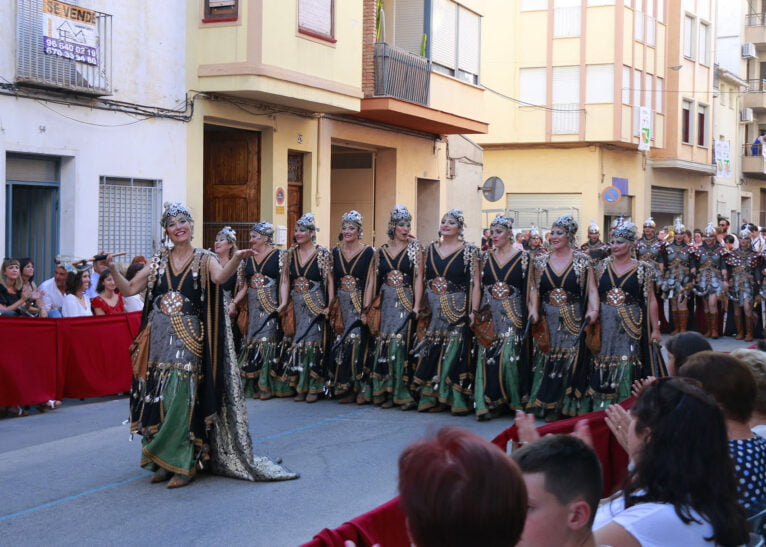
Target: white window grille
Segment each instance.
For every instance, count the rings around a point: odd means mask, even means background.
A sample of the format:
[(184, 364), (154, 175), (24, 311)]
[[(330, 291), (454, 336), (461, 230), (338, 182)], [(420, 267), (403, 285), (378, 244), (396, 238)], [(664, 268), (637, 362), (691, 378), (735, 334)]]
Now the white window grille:
[(581, 35), (581, 4), (580, 0), (554, 0), (554, 23), (553, 38), (577, 37)]
[[(16, 82), (59, 88), (98, 96), (111, 95), (112, 88), (112, 16), (98, 11), (83, 8), (81, 13), (86, 22), (81, 24), (88, 32), (73, 28), (64, 17), (55, 18), (48, 12), (44, 12), (44, 0), (17, 0), (16, 13)], [(46, 28), (43, 21), (48, 21), (52, 24)], [(64, 21), (58, 26), (53, 26), (53, 22)], [(77, 5), (76, 1), (69, 0), (68, 4)]]
[(481, 20), (480, 16), (450, 0), (434, 0), (432, 7), (431, 57), (434, 70), (447, 74), (474, 84), (478, 84), (479, 80), (481, 31)]
[(585, 102), (588, 104), (611, 103), (614, 101), (614, 65), (610, 64), (602, 65), (588, 65), (586, 68), (586, 98)]
[(630, 92), (631, 86), (631, 71), (630, 67), (623, 66), (622, 71), (622, 104), (627, 105), (631, 105), (631, 96)]
[(98, 243), (99, 250), (114, 252), (126, 252), (127, 254), (119, 259), (128, 263), (136, 255), (150, 256), (159, 249), (161, 235), (159, 226), (162, 200), (162, 184), (160, 180), (140, 179), (102, 176), (100, 180), (99, 195), (99, 220)]
[(580, 130), (580, 70), (579, 66), (553, 67), (552, 106), (554, 110), (552, 114), (552, 134), (577, 134)]
[(699, 62), (704, 65), (710, 65), (710, 25), (706, 23), (700, 22), (699, 29)]
[(645, 40), (644, 18), (644, 14), (639, 11), (639, 7), (637, 6), (634, 13), (634, 39), (639, 42), (644, 42)]
[(520, 82), (519, 97), (522, 102), (532, 105), (546, 105), (546, 99), (547, 73), (547, 68), (521, 68), (519, 78)]
[(657, 2), (657, 21), (661, 23), (665, 22), (664, 21), (664, 10), (665, 12), (664, 4), (664, 0), (656, 0)]
[(690, 59), (694, 59), (695, 55), (695, 49), (696, 19), (693, 15), (686, 14), (684, 17), (683, 30), (684, 34), (683, 39), (683, 55)]
[(646, 36), (646, 44), (650, 46), (656, 46), (656, 21), (652, 16), (647, 16), (646, 21), (646, 26), (645, 30)]

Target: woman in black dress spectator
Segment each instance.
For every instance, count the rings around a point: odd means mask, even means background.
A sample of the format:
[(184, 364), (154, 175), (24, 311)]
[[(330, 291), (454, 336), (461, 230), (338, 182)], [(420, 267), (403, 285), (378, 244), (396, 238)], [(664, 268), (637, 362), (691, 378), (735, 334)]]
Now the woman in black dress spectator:
[(40, 295), (28, 289), (24, 289), (21, 274), (20, 261), (14, 258), (6, 258), (3, 262), (0, 268), (0, 315), (16, 316), (17, 315), (27, 315), (26, 308), (28, 300), (36, 300), (38, 304), (41, 308)]
[(26, 306), (21, 311), (22, 314), (37, 317), (47, 317), (47, 313), (42, 302), (42, 298), (44, 293), (40, 291), (33, 279), (35, 272), (34, 264), (30, 258), (23, 258), (19, 260), (22, 283), (22, 291), (26, 290), (30, 292), (31, 296), (27, 300)]

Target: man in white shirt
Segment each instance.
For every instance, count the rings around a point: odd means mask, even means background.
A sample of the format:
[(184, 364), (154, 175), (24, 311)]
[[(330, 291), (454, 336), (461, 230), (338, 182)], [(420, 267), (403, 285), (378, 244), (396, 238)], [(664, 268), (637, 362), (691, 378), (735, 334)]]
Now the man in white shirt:
[(103, 271), (107, 269), (106, 262), (105, 260), (98, 260), (93, 262), (92, 271), (90, 278), (90, 284), (89, 288), (85, 291), (85, 295), (89, 298), (94, 298), (99, 295), (96, 290), (98, 283), (100, 275)]
[(39, 290), (43, 292), (43, 305), (49, 318), (62, 317), (61, 310), (66, 292), (67, 270), (61, 265), (57, 265), (54, 272), (54, 276), (40, 284)]

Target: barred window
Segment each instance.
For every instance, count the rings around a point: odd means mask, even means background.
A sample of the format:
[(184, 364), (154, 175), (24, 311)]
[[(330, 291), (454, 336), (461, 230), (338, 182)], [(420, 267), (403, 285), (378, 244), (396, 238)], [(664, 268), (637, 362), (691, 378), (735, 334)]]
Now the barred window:
[(229, 21), (238, 19), (238, 0), (205, 0), (204, 11), (204, 22), (214, 22), (220, 20)]
[(134, 256), (141, 255), (149, 257), (160, 247), (160, 219), (162, 199), (162, 184), (160, 180), (126, 178), (102, 176), (100, 180), (99, 193), (99, 220), (98, 243), (99, 250), (111, 252), (124, 252), (128, 254), (116, 260), (129, 263)]

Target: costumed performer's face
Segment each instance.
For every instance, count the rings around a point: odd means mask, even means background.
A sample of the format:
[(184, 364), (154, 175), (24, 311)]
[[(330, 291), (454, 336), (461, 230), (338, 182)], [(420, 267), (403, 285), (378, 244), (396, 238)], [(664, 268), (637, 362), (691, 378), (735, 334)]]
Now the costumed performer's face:
[(313, 232), (304, 226), (296, 225), (294, 235), (296, 242), (300, 245), (311, 241)]
[(230, 257), (233, 245), (225, 236), (219, 235), (216, 239), (214, 244), (214, 248), (215, 252), (218, 256), (223, 256)]
[(566, 231), (562, 228), (558, 226), (554, 226), (549, 233), (549, 240), (551, 245), (554, 250), (557, 250), (565, 248), (569, 245), (569, 239)]
[(589, 231), (588, 236), (589, 240), (594, 243), (598, 241), (600, 236), (600, 232), (597, 231), (593, 232)]
[(256, 251), (258, 253), (262, 252), (267, 249), (270, 245), (267, 236), (255, 231), (250, 231), (250, 237), (249, 241), (252, 250)]
[(490, 234), (493, 244), (496, 249), (502, 249), (506, 247), (510, 242), (511, 233), (509, 229), (500, 225), (496, 225), (490, 228)]
[(681, 244), (685, 242), (685, 232), (682, 231), (675, 234), (674, 239), (676, 244)]
[(709, 246), (709, 247), (713, 245), (715, 242), (715, 236), (713, 235), (709, 235), (705, 234), (704, 241), (705, 245)]
[(632, 244), (628, 239), (620, 237), (612, 239), (610, 243), (610, 247), (612, 255), (618, 258), (623, 257), (629, 253)]
[(652, 239), (654, 236), (656, 231), (654, 227), (649, 226), (645, 226), (643, 229), (643, 233), (645, 238), (648, 239)]
[(192, 225), (189, 218), (184, 215), (180, 215), (168, 218), (166, 228), (166, 232), (171, 241), (175, 245), (185, 242), (190, 242), (192, 235)]
[(458, 236), (460, 232), (460, 228), (459, 223), (457, 219), (450, 215), (446, 215), (441, 219), (440, 230), (442, 236)]
[(394, 231), (394, 239), (400, 241), (408, 241), (409, 236), (411, 228), (411, 221), (405, 220), (401, 220), (396, 223)]
[(351, 243), (359, 240), (360, 229), (358, 225), (350, 222), (347, 222), (342, 224), (341, 230), (343, 241), (347, 243)]

